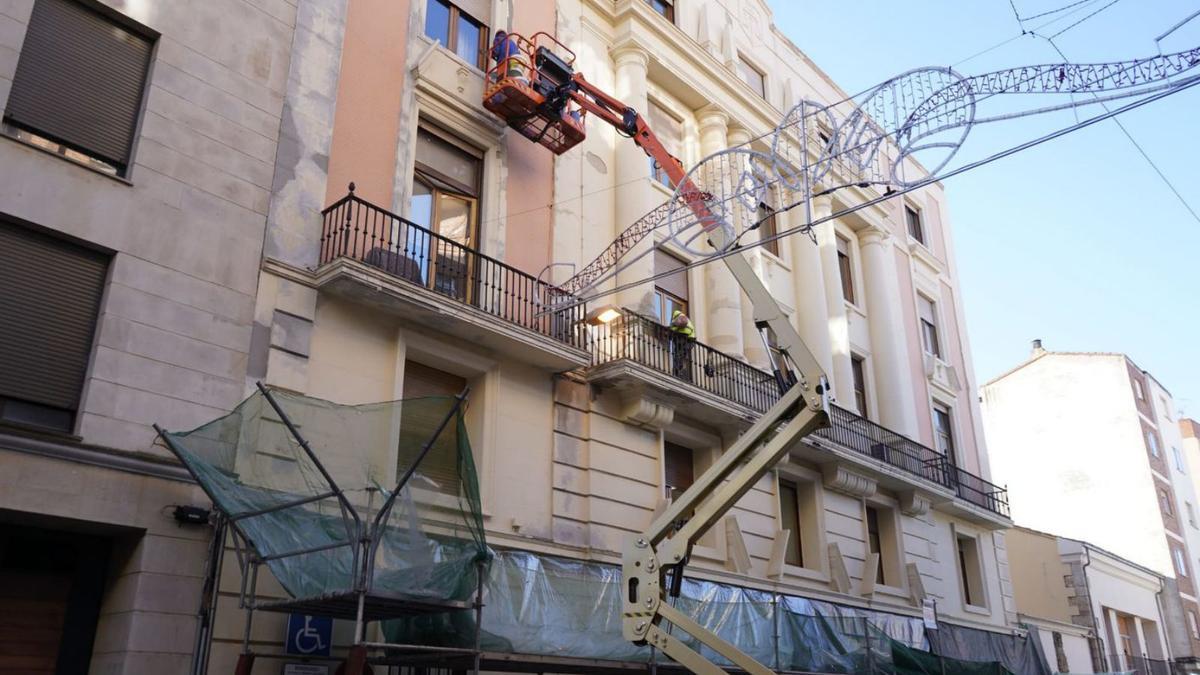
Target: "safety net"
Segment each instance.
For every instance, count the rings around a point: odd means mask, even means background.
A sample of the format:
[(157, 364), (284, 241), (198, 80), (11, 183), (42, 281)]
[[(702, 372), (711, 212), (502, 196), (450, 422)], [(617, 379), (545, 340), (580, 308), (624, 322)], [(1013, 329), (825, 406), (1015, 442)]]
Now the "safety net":
[[(777, 672), (844, 673), (876, 673), (898, 675), (1049, 675), (1045, 663), (1025, 659), (1026, 638), (961, 628), (989, 637), (955, 638), (978, 649), (972, 654), (935, 653), (930, 635), (939, 631), (926, 631), (922, 619), (685, 577), (680, 597), (672, 600), (676, 607), (713, 632)], [(621, 571), (616, 565), (567, 559), (521, 551), (498, 550), (494, 554), (485, 584), (481, 639), (483, 651), (520, 655), (580, 658), (629, 663), (670, 660), (660, 652), (624, 641), (621, 632)], [(466, 648), (474, 635), (474, 615), (468, 612), (385, 621), (384, 628), (389, 641)], [(729, 662), (677, 629), (675, 635), (718, 665), (731, 666)]]
[[(466, 600), (475, 590), (477, 563), (486, 559), (476, 471), (459, 401), (456, 397), (429, 397), (360, 405), (344, 405), (274, 390), (268, 394), (260, 389), (226, 415), (188, 432), (162, 432), (170, 448), (186, 465), (219, 510), (292, 599), (318, 598), (361, 590), (397, 600)], [(415, 462), (425, 445), (432, 443), (422, 462)], [(394, 487), (408, 475), (398, 494)]]

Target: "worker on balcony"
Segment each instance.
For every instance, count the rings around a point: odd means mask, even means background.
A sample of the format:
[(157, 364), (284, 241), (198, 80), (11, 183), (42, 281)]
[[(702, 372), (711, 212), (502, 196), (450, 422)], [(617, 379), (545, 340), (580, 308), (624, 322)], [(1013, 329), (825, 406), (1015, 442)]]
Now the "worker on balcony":
[(690, 355), (695, 343), (695, 330), (693, 322), (683, 311), (677, 309), (673, 311), (669, 326), (671, 333), (672, 371), (674, 376), (687, 381), (691, 381), (691, 370)]
[(500, 29), (495, 34), (490, 54), (499, 67), (497, 71), (497, 78), (524, 78), (525, 76), (521, 59), (521, 52), (515, 40), (504, 30)]

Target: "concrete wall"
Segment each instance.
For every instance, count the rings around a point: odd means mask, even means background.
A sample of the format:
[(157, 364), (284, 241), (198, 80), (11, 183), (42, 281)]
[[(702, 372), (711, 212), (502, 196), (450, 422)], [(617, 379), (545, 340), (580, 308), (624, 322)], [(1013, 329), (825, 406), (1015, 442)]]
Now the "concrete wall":
[(1006, 533), (1017, 610), (1021, 614), (1070, 624), (1074, 613), (1068, 602), (1068, 586), (1063, 579), (1070, 573), (1060, 556), (1057, 537), (1020, 528), (1016, 528)]

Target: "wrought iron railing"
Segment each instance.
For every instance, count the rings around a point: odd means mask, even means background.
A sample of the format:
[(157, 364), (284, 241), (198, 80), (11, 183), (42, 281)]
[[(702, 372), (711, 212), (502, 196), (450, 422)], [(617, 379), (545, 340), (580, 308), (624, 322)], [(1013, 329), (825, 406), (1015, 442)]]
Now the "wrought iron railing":
[(1108, 669), (1114, 672), (1118, 671), (1132, 673), (1136, 675), (1170, 675), (1173, 671), (1171, 661), (1136, 656), (1112, 654), (1108, 654)]
[(351, 258), (380, 269), (388, 274), (476, 308), (495, 317), (579, 348), (584, 348), (586, 336), (583, 322), (587, 308), (580, 303), (553, 312), (548, 309), (572, 297), (529, 274), (481, 253), (474, 249), (363, 200), (355, 195), (352, 183), (349, 194), (323, 210), (323, 225), (320, 243), (320, 263), (325, 264), (340, 258)]
[[(700, 342), (686, 339), (650, 318), (624, 309), (622, 315), (610, 323), (595, 328), (590, 343), (593, 367), (624, 358), (762, 413), (778, 400), (780, 394), (774, 376)], [(1009, 516), (1007, 490), (953, 465), (942, 453), (836, 405), (831, 405), (831, 426), (816, 432), (817, 436), (915, 476), (950, 489), (961, 499), (1000, 515)]]
[(766, 411), (779, 398), (779, 390), (771, 375), (700, 342), (687, 339), (652, 319), (624, 309), (621, 316), (594, 329), (591, 344), (593, 366), (623, 359), (632, 361), (758, 412)]

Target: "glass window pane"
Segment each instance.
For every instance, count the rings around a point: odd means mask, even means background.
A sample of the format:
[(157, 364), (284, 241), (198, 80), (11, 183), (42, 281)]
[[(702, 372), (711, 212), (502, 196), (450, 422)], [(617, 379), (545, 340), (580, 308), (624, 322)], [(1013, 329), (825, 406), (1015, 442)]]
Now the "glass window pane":
[(787, 546), (785, 560), (788, 565), (803, 566), (799, 513), (798, 490), (796, 484), (786, 481), (779, 481), (780, 496), (781, 528), (791, 532)]
[(453, 195), (438, 194), (438, 220), (435, 231), (445, 237), (465, 246), (471, 246), (471, 210), (472, 205), (470, 201)]
[(429, 186), (419, 180), (414, 180), (412, 197), (410, 201), (410, 220), (426, 230), (406, 226), (404, 230), (404, 242), (396, 242), (403, 245), (401, 268), (398, 272), (401, 276), (425, 285), (428, 281), (430, 237), (426, 231), (430, 227), (433, 214), (433, 191)]
[(480, 66), (480, 55), (481, 25), (460, 13), (458, 23), (456, 53), (469, 63)]
[(439, 0), (428, 0), (426, 10), (425, 35), (431, 39), (440, 41), (442, 46), (449, 47), (450, 11), (449, 5)]

